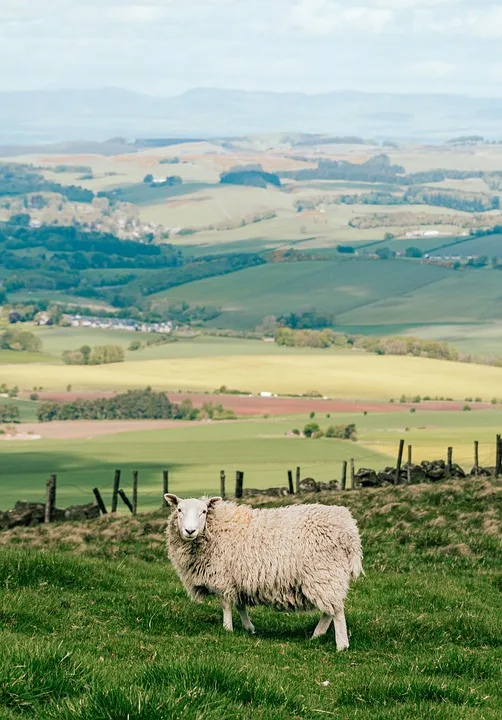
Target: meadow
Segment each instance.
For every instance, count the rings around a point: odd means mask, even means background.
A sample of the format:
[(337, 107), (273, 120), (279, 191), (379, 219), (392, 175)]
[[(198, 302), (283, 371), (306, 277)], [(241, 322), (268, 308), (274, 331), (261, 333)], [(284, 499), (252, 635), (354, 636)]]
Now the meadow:
[(360, 524), (364, 548), (366, 577), (352, 586), (346, 607), (351, 647), (346, 653), (336, 653), (332, 633), (316, 642), (309, 639), (318, 614), (279, 613), (265, 608), (250, 609), (258, 633), (251, 637), (238, 628), (231, 636), (221, 628), (221, 609), (214, 599), (197, 606), (189, 601), (165, 557), (162, 534), (166, 512), (140, 515), (136, 519), (108, 517), (92, 523), (21, 529), (0, 533), (0, 615), (4, 629), (0, 636), (0, 716), (5, 720), (35, 717), (47, 720), (165, 720), (182, 717), (188, 720), (284, 720), (335, 717), (359, 720), (414, 720), (425, 717), (441, 720), (493, 720), (500, 718), (500, 680), (502, 625), (500, 590), (500, 481), (480, 479), (429, 486), (391, 488), (323, 497), (323, 502), (348, 504)]
[(220, 423), (196, 423), (160, 430), (124, 432), (113, 435), (61, 440), (0, 440), (2, 467), (0, 482), (0, 508), (6, 509), (19, 500), (44, 501), (45, 481), (50, 473), (58, 474), (58, 507), (92, 500), (92, 487), (99, 486), (108, 505), (111, 497), (113, 475), (116, 468), (122, 469), (122, 485), (129, 493), (134, 470), (140, 471), (139, 504), (141, 509), (158, 508), (161, 499), (162, 471), (168, 468), (170, 475), (170, 489), (183, 496), (219, 493), (219, 470), (226, 470), (228, 492), (233, 490), (236, 469), (245, 472), (245, 488), (262, 488), (287, 485), (287, 470), (300, 465), (302, 476), (324, 481), (341, 478), (342, 462), (354, 457), (357, 468), (364, 467), (380, 469), (395, 463), (400, 438), (413, 446), (413, 461), (446, 458), (447, 446), (454, 447), (454, 460), (469, 471), (473, 464), (473, 440), (480, 442), (480, 464), (488, 466), (495, 465), (495, 437), (502, 429), (502, 410), (466, 412), (433, 412), (419, 409), (414, 412), (356, 413), (316, 414), (315, 420), (324, 430), (331, 424), (356, 423), (358, 442), (325, 438), (314, 440), (285, 436), (295, 428), (302, 429), (309, 420), (308, 415), (249, 419)]

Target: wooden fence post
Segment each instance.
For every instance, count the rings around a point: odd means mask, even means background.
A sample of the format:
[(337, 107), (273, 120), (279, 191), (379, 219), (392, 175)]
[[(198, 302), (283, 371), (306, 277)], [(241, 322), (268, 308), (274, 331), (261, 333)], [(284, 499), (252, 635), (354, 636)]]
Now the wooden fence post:
[(243, 487), (244, 473), (241, 471), (236, 471), (236, 479), (235, 494), (235, 498), (239, 499), (243, 497)]
[(497, 434), (496, 441), (496, 452), (495, 473), (495, 477), (502, 473), (502, 439), (500, 434)]
[(92, 491), (95, 496), (97, 504), (100, 510), (101, 514), (107, 514), (107, 511), (100, 492), (98, 488), (93, 488), (93, 491)]
[(162, 507), (166, 508), (167, 506), (168, 508), (168, 503), (164, 496), (168, 493), (169, 482), (168, 479), (168, 470), (164, 470), (163, 473), (163, 481), (162, 502)]
[(479, 443), (478, 441), (474, 441), (474, 472), (475, 476), (479, 476)]
[(133, 477), (132, 500), (132, 514), (135, 515), (137, 514), (137, 508), (138, 476), (138, 471), (133, 471)]
[(290, 495), (294, 494), (293, 475), (292, 470), (288, 470), (287, 472), (288, 478), (288, 491)]
[(125, 490), (119, 489), (118, 494), (126, 506), (127, 506), (131, 513), (133, 513), (133, 505), (132, 505), (124, 491)]
[(226, 498), (226, 491), (225, 486), (226, 478), (225, 471), (221, 469), (220, 474), (220, 494), (223, 500), (227, 499)]
[(349, 489), (353, 490), (355, 487), (355, 461), (352, 457), (350, 460), (350, 477), (351, 475), (350, 487)]
[(57, 479), (55, 474), (52, 474), (49, 478), (46, 483), (45, 517), (44, 516), (45, 523), (53, 522), (55, 514), (56, 492), (56, 481)]
[(412, 462), (412, 446), (410, 443), (407, 448), (408, 454), (408, 460), (407, 462), (408, 466), (411, 466)]
[(447, 477), (449, 478), (451, 477), (452, 469), (452, 457), (453, 449), (452, 447), (448, 447), (447, 454)]
[(112, 513), (117, 511), (118, 493), (120, 482), (121, 471), (116, 469), (114, 477), (113, 489), (112, 500), (111, 511)]
[(296, 494), (299, 494), (300, 492), (300, 468), (298, 465), (296, 468), (296, 483), (295, 488)]
[(347, 461), (343, 461), (342, 470), (341, 487), (342, 491), (347, 489), (346, 484), (347, 486), (346, 480), (347, 482)]
[(400, 441), (397, 461), (396, 472), (394, 482), (395, 486), (396, 485), (400, 483), (400, 473), (401, 469), (403, 452), (404, 448), (404, 441), (402, 438)]

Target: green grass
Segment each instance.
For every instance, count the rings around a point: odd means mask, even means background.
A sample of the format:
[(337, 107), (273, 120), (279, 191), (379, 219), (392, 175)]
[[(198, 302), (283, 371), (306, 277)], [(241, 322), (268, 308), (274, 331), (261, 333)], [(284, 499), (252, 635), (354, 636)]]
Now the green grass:
[(39, 402), (25, 399), (9, 398), (0, 398), (0, 406), (5, 405), (14, 406), (18, 407), (20, 415), (20, 422), (26, 423), (37, 422), (37, 410)]
[(285, 313), (312, 308), (338, 316), (358, 308), (365, 308), (384, 298), (391, 298), (390, 302), (399, 303), (402, 295), (428, 286), (451, 275), (452, 271), (439, 267), (407, 262), (386, 262), (347, 260), (336, 262), (325, 261), (288, 264), (271, 264), (249, 269), (223, 277), (202, 280), (158, 294), (153, 297), (219, 307), (224, 311), (212, 324), (218, 327), (252, 329), (267, 315)]
[[(167, 198), (180, 196), (195, 193), (201, 190), (218, 187), (218, 185), (203, 183), (190, 182), (179, 185), (169, 186), (151, 186), (144, 183), (126, 185), (107, 191), (115, 198), (123, 202), (128, 202), (140, 205), (148, 205), (162, 202)], [(120, 189), (120, 194), (115, 195), (116, 189)]]
[(361, 527), (367, 576), (352, 587), (346, 607), (352, 649), (336, 654), (332, 635), (315, 642), (309, 639), (318, 614), (281, 613), (261, 607), (250, 611), (258, 633), (251, 637), (239, 629), (231, 636), (221, 628), (221, 610), (214, 599), (197, 606), (189, 601), (164, 555), (162, 532), (164, 513), (121, 519), (107, 518), (93, 523), (19, 529), (0, 535), (0, 615), (4, 629), (0, 637), (0, 717), (10, 720), (35, 717), (47, 720), (154, 720), (183, 717), (187, 720), (279, 720), (301, 718), (337, 717), (358, 720), (413, 720), (424, 717), (445, 720), (495, 720), (500, 717), (500, 680), (502, 616), (499, 536), (493, 530), (500, 518), (500, 482), (481, 480), (415, 488), (386, 489), (326, 497), (322, 500), (350, 505)]
[(242, 420), (232, 423), (199, 423), (162, 430), (125, 433), (77, 440), (0, 441), (2, 464), (0, 480), (1, 505), (5, 509), (19, 500), (44, 501), (45, 481), (50, 473), (58, 474), (58, 507), (92, 500), (91, 488), (98, 486), (109, 505), (115, 468), (121, 468), (123, 488), (130, 492), (133, 470), (139, 470), (139, 504), (142, 509), (156, 507), (161, 497), (163, 468), (170, 469), (170, 489), (181, 495), (218, 493), (220, 469), (226, 470), (228, 487), (233, 488), (236, 470), (245, 471), (245, 488), (282, 486), (287, 484), (287, 470), (300, 465), (302, 476), (324, 481), (341, 478), (342, 462), (354, 458), (357, 467), (383, 468), (394, 464), (400, 438), (413, 445), (413, 460), (445, 458), (448, 445), (454, 448), (454, 460), (469, 470), (473, 463), (473, 440), (479, 440), (480, 464), (490, 466), (495, 464), (495, 437), (502, 427), (502, 411), (452, 412), (428, 412), (419, 408), (416, 413), (334, 414), (329, 418), (318, 412), (315, 419), (324, 430), (332, 423), (343, 424), (356, 423), (359, 442), (328, 439), (308, 440), (284, 435), (295, 428), (302, 429), (309, 420), (308, 415), (265, 419)]

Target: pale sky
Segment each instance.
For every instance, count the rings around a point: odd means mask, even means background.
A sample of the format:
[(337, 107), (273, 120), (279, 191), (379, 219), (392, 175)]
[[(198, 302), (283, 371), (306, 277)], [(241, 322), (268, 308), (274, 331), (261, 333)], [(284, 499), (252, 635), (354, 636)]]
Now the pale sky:
[(0, 0), (0, 90), (119, 87), (160, 95), (174, 95), (196, 87), (211, 87), (278, 91), (323, 92), (343, 89), (398, 92), (445, 92), (502, 97), (502, 0)]

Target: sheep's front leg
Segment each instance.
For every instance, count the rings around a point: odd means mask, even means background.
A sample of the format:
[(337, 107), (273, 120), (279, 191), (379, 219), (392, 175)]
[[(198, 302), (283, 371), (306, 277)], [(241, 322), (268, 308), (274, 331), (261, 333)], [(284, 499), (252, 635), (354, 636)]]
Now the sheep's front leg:
[(334, 621), (335, 636), (336, 646), (337, 651), (341, 651), (345, 650), (349, 648), (349, 643), (344, 612), (343, 607), (340, 611), (335, 614), (333, 619)]
[(249, 616), (245, 605), (238, 605), (237, 608), (240, 615), (241, 620), (243, 628), (247, 631), (253, 634), (255, 633), (255, 628), (251, 621)]
[(325, 635), (329, 628), (333, 620), (333, 616), (324, 612), (318, 623), (315, 629), (312, 637), (315, 638)]
[(223, 625), (224, 629), (230, 632), (233, 632), (232, 607), (231, 603), (227, 599), (222, 599), (223, 615)]

